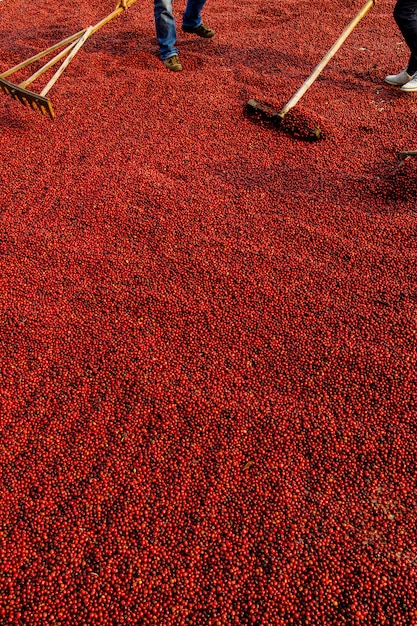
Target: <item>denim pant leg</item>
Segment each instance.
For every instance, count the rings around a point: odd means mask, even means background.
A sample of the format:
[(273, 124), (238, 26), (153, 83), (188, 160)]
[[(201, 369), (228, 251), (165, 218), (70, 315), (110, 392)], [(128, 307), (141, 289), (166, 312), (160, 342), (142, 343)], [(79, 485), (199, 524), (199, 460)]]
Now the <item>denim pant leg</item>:
[(160, 58), (164, 60), (179, 53), (175, 46), (176, 40), (176, 27), (172, 9), (172, 0), (154, 0), (154, 13), (157, 39), (160, 47)]
[(202, 21), (201, 16), (201, 12), (207, 0), (187, 0), (187, 3), (185, 11), (183, 15), (183, 25), (189, 27), (195, 28), (201, 25)]
[(417, 70), (417, 0), (397, 0), (397, 1), (394, 11), (394, 18), (411, 52), (407, 72), (412, 76)]

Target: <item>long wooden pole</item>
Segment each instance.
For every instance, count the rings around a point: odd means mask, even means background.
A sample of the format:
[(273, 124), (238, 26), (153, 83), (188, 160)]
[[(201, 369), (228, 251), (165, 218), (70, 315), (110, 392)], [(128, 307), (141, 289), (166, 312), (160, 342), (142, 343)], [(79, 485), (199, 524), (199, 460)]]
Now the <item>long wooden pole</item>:
[(417, 150), (408, 150), (410, 151), (406, 151), (400, 152), (400, 154), (399, 155), (401, 159), (404, 159), (408, 157), (413, 157), (417, 156)]
[(279, 113), (280, 117), (284, 117), (288, 111), (294, 107), (314, 82), (327, 64), (340, 48), (349, 35), (350, 35), (356, 26), (375, 4), (375, 0), (368, 0), (356, 16), (350, 23), (313, 71), (303, 84), (282, 109)]
[[(94, 26), (92, 28), (91, 34), (93, 34), (109, 22), (122, 13), (125, 9), (121, 7), (117, 7), (114, 11), (104, 18)], [(137, 0), (127, 0), (127, 8), (128, 8), (133, 5), (136, 1)]]

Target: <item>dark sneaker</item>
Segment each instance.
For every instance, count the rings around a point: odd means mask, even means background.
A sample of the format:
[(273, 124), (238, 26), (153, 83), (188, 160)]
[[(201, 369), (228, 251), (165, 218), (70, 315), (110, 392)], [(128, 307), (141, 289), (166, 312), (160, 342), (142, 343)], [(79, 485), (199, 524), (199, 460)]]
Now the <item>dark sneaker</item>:
[(210, 38), (214, 36), (215, 32), (215, 31), (201, 24), (200, 26), (196, 27), (188, 27), (183, 25), (182, 27), (182, 31), (188, 33), (195, 34), (201, 37), (206, 38)]
[(169, 70), (174, 71), (181, 71), (184, 69), (179, 61), (178, 55), (174, 55), (174, 56), (168, 58), (164, 60), (163, 61), (164, 64)]

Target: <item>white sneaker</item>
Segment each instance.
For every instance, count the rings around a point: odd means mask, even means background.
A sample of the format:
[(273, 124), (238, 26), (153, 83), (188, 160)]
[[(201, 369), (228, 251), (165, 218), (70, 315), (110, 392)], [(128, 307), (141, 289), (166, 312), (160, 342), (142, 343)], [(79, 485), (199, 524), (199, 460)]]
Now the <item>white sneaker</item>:
[(402, 91), (407, 92), (416, 92), (417, 90), (417, 71), (408, 82), (404, 84), (401, 88)]
[(391, 85), (397, 86), (401, 87), (410, 81), (413, 76), (409, 75), (405, 69), (404, 71), (403, 71), (396, 75), (389, 75), (385, 78), (385, 82)]

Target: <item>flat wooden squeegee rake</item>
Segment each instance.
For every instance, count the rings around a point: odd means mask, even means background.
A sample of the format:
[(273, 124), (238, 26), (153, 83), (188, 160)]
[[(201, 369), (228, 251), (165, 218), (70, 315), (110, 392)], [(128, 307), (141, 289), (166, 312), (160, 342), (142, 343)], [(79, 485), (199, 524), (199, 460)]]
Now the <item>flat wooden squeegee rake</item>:
[[(43, 51), (0, 74), (0, 89), (7, 95), (25, 105), (29, 105), (33, 110), (41, 112), (42, 115), (48, 115), (52, 120), (54, 117), (54, 113), (51, 101), (46, 96), (50, 90), (88, 38), (106, 24), (116, 17), (126, 9), (119, 7), (94, 26), (90, 26), (73, 35), (72, 35)], [(15, 84), (5, 79), (14, 73), (27, 67), (64, 46), (66, 47), (32, 75), (19, 84)], [(62, 64), (39, 94), (27, 89), (27, 87), (54, 65), (63, 60)], [(126, 6), (129, 7), (137, 0), (127, 0)]]
[[(298, 102), (317, 78), (321, 72), (340, 48), (356, 26), (374, 5), (376, 0), (368, 0), (339, 37), (302, 85), (298, 90), (281, 110), (277, 111), (268, 105), (260, 103), (253, 99), (247, 101), (247, 107), (250, 112), (256, 112), (268, 119), (273, 119), (276, 123), (281, 124), (287, 114)], [(321, 134), (321, 128), (310, 129), (310, 139), (319, 139)]]

